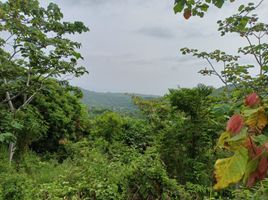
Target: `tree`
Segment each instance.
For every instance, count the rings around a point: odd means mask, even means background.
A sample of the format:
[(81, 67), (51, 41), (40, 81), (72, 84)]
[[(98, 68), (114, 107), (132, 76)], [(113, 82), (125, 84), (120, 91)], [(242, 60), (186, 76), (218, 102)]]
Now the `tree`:
[[(26, 108), (32, 101), (39, 91), (46, 87), (45, 82), (48, 78), (53, 77), (59, 78), (65, 75), (71, 74), (78, 77), (87, 72), (85, 68), (77, 66), (77, 61), (83, 57), (76, 50), (81, 47), (81, 44), (73, 41), (67, 37), (67, 34), (72, 34), (85, 32), (89, 30), (82, 22), (63, 22), (63, 15), (56, 4), (50, 3), (47, 8), (42, 8), (37, 0), (9, 0), (5, 2), (0, 2), (0, 30), (7, 36), (0, 39), (0, 68), (1, 74), (0, 85), (1, 95), (0, 100), (2, 105), (15, 117), (17, 112)], [(15, 149), (15, 143), (10, 141), (9, 150), (9, 158), (11, 162)], [(13, 133), (17, 137), (17, 133)]]
[(223, 4), (227, 2), (228, 1), (233, 2), (236, 0), (175, 0), (175, 4), (174, 9), (175, 14), (182, 12), (185, 14), (183, 14), (185, 19), (189, 19), (192, 15), (195, 16), (203, 17), (205, 13), (209, 8), (212, 4), (213, 5), (219, 8), (220, 8), (224, 5)]
[[(169, 176), (176, 179), (179, 183), (184, 185), (188, 182), (198, 185), (197, 187), (205, 188), (211, 184), (212, 178), (210, 175), (212, 173), (214, 160), (213, 159), (212, 149), (217, 139), (217, 131), (221, 129), (222, 126), (214, 123), (218, 116), (212, 112), (212, 106), (214, 103), (214, 97), (211, 96), (212, 88), (200, 84), (198, 87), (190, 89), (185, 88), (173, 89), (170, 90), (169, 94), (162, 98), (151, 100), (143, 100), (139, 98), (134, 98), (135, 102), (141, 110), (148, 122), (153, 135), (155, 144), (159, 147), (159, 152), (161, 159), (165, 164)], [(204, 196), (205, 192), (204, 192), (198, 196)]]
[[(239, 35), (241, 38), (246, 40), (248, 44), (247, 46), (238, 48), (238, 55), (230, 55), (220, 50), (216, 50), (211, 52), (204, 52), (196, 49), (182, 48), (181, 50), (182, 54), (191, 54), (195, 57), (203, 59), (208, 63), (209, 66), (199, 72), (203, 75), (216, 75), (225, 86), (230, 86), (240, 93), (239, 98), (248, 94), (251, 90), (263, 95), (266, 91), (268, 67), (267, 69), (268, 61), (268, 56), (267, 51), (268, 49), (266, 37), (268, 33), (268, 25), (264, 23), (260, 22), (256, 14), (250, 14), (258, 7), (251, 3), (247, 5), (241, 5), (238, 10), (238, 13), (222, 21), (218, 21), (220, 31), (222, 36), (228, 33), (233, 33)], [(250, 55), (253, 60), (248, 64), (243, 64), (243, 58)], [(252, 70), (257, 71), (256, 75), (252, 74)]]
[[(64, 150), (65, 144), (71, 141), (77, 141), (84, 136), (88, 135), (87, 130), (88, 130), (89, 118), (87, 108), (81, 103), (82, 93), (78, 88), (70, 86), (62, 83), (53, 79), (49, 79), (45, 81), (46, 88), (40, 91), (38, 96), (32, 101), (31, 105), (37, 110), (39, 114), (42, 118), (47, 128), (47, 130), (42, 136), (37, 138), (31, 143), (24, 143), (25, 146), (30, 146), (31, 149), (38, 153), (43, 154), (48, 152), (53, 153), (58, 152), (56, 153), (60, 154), (59, 150)], [(57, 157), (61, 159), (62, 154)], [(67, 156), (63, 154), (64, 158)]]
[[(267, 175), (268, 167), (267, 152), (268, 148), (267, 129), (268, 120), (267, 115), (267, 100), (258, 96), (256, 92), (265, 97), (267, 92), (268, 54), (268, 49), (266, 37), (268, 34), (268, 25), (259, 21), (257, 14), (251, 14), (256, 8), (260, 6), (263, 1), (261, 1), (255, 6), (253, 2), (246, 5), (241, 5), (238, 9), (238, 13), (222, 21), (218, 21), (220, 31), (222, 36), (228, 33), (235, 33), (248, 42), (247, 46), (238, 48), (238, 56), (229, 55), (219, 50), (216, 50), (210, 53), (200, 51), (196, 49), (182, 48), (182, 54), (193, 54), (193, 56), (204, 59), (208, 62), (210, 69), (201, 70), (200, 73), (204, 75), (215, 75), (227, 86), (234, 87), (239, 105), (238, 109), (234, 110), (234, 115), (227, 121), (226, 129), (221, 135), (216, 146), (229, 154), (227, 158), (218, 159), (215, 164), (215, 173), (216, 183), (213, 188), (217, 190), (223, 189), (232, 184), (236, 184), (242, 180), (248, 187), (252, 187), (256, 181), (263, 180)], [(244, 57), (249, 55), (254, 59), (251, 63), (246, 65), (239, 62), (241, 54)], [(256, 91), (248, 95), (244, 100), (244, 107), (241, 98), (250, 91)], [(220, 73), (217, 68), (217, 64), (223, 64)], [(250, 69), (257, 71), (256, 75), (250, 74)]]

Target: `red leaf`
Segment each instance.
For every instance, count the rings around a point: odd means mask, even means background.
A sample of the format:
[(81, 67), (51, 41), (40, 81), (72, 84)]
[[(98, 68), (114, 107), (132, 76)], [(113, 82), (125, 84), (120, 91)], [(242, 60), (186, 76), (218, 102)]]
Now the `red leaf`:
[(245, 102), (244, 102), (246, 106), (252, 107), (259, 104), (260, 103), (260, 99), (258, 95), (255, 93), (251, 93), (253, 94), (250, 94), (246, 97)]
[(247, 187), (252, 187), (255, 183), (256, 179), (258, 175), (258, 172), (254, 171), (256, 172), (251, 173), (251, 176), (250, 174), (249, 178), (247, 182)]
[(189, 9), (185, 10), (183, 15), (185, 19), (189, 20), (188, 19), (192, 16), (191, 10), (187, 10)]
[(259, 162), (258, 167), (258, 172), (261, 174), (266, 174), (268, 168), (268, 164), (267, 159), (266, 157), (262, 157)]
[(243, 126), (243, 120), (241, 116), (242, 115), (236, 114), (232, 116), (227, 123), (226, 131), (227, 129), (227, 131), (232, 133), (235, 134), (239, 133), (241, 129)]

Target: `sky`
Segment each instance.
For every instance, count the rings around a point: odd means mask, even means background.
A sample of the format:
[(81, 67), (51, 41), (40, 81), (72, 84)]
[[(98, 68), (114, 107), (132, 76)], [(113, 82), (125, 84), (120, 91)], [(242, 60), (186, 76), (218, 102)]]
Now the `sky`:
[[(187, 87), (194, 87), (200, 83), (217, 87), (222, 85), (218, 78), (211, 76), (203, 76), (197, 72), (207, 66), (206, 62), (190, 56), (185, 56), (180, 54), (180, 49), (184, 47), (196, 48), (201, 50), (212, 51), (216, 49), (220, 49), (230, 53), (236, 53), (239, 46), (246, 45), (247, 42), (235, 35), (229, 35), (222, 38), (217, 30), (217, 25), (216, 21), (232, 15), (237, 9), (241, 3), (249, 2), (246, 0), (238, 0), (234, 3), (224, 5), (223, 9), (211, 8), (204, 18), (193, 17), (186, 21), (181, 15), (175, 15), (173, 11), (174, 0), (41, 0), (41, 4), (45, 6), (49, 2), (57, 3), (61, 8), (64, 15), (64, 20), (69, 21), (82, 21), (90, 28), (90, 32), (76, 36), (72, 36), (73, 39), (82, 43), (82, 47), (80, 51), (85, 59), (80, 64), (86, 67), (89, 72), (89, 74), (79, 78), (71, 78), (71, 84), (90, 90), (100, 92), (119, 92), (162, 95), (168, 92), (168, 88)], [(266, 11), (268, 7), (268, 1), (266, 0), (258, 10), (259, 15), (264, 19), (268, 19), (268, 14)], [(260, 0), (250, 0), (257, 3)]]

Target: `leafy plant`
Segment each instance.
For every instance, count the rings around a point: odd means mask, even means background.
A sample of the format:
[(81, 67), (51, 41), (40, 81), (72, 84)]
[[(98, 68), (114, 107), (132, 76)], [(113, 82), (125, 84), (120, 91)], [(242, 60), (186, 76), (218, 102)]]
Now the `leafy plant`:
[(256, 93), (252, 93), (245, 98), (245, 106), (243, 106), (240, 113), (232, 116), (228, 121), (225, 132), (221, 134), (217, 146), (232, 153), (232, 157), (217, 160), (215, 164), (215, 175), (217, 182), (214, 186), (214, 189), (223, 189), (231, 184), (236, 183), (243, 179), (243, 182), (249, 187), (253, 186), (256, 181), (265, 179), (268, 168), (267, 153), (268, 136), (267, 138), (265, 128), (268, 123), (268, 118), (266, 113), (267, 107), (267, 102), (262, 102)]
[[(77, 66), (77, 61), (83, 58), (77, 51), (81, 44), (71, 40), (65, 35), (69, 34), (82, 33), (89, 30), (82, 22), (63, 22), (63, 15), (59, 7), (55, 3), (50, 3), (47, 8), (41, 7), (38, 0), (9, 0), (4, 2), (0, 2), (0, 31), (5, 32), (6, 38), (2, 36), (0, 40), (0, 58), (1, 62), (0, 67), (0, 86), (1, 94), (0, 103), (15, 116), (17, 112), (24, 109), (37, 95), (40, 91), (46, 87), (45, 82), (48, 78), (55, 77), (59, 77), (70, 74), (78, 77), (87, 72), (85, 68)], [(9, 149), (9, 157), (11, 162), (16, 147), (15, 143), (10, 142)], [(13, 134), (17, 137), (23, 137), (15, 132)]]

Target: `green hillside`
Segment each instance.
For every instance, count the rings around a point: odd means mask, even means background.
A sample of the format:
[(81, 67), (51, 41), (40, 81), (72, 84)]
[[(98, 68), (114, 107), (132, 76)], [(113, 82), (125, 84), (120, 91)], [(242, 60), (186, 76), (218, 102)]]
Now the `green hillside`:
[(138, 112), (138, 111), (137, 107), (133, 104), (132, 100), (132, 96), (139, 96), (145, 99), (150, 99), (157, 98), (160, 96), (150, 95), (137, 94), (119, 93), (113, 93), (109, 92), (105, 93), (90, 91), (83, 89), (81, 89), (84, 95), (83, 96), (82, 102), (86, 104), (91, 110), (93, 109), (94, 111), (99, 110), (100, 112), (104, 110), (110, 110), (123, 113), (128, 113), (132, 114)]

